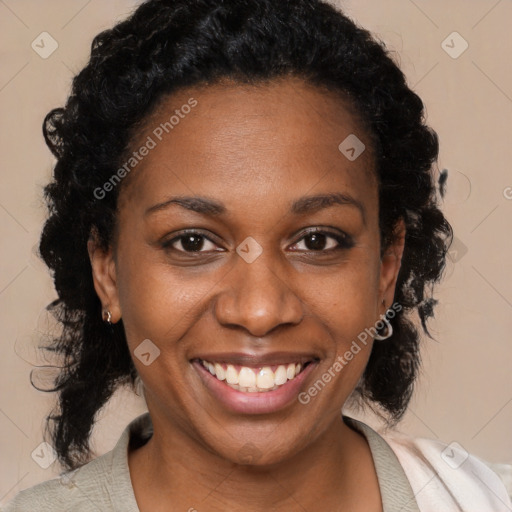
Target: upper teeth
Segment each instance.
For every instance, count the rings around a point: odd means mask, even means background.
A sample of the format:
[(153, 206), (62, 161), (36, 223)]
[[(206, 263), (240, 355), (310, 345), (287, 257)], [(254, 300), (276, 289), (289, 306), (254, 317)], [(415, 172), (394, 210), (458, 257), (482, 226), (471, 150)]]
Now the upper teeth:
[(254, 392), (271, 391), (291, 380), (302, 371), (302, 364), (298, 363), (292, 363), (285, 365), (278, 365), (274, 371), (271, 367), (267, 366), (259, 368), (253, 368), (242, 366), (237, 369), (234, 365), (228, 364), (228, 365), (201, 360), (202, 365), (209, 370), (209, 372), (219, 380), (224, 381), (231, 387), (238, 390), (248, 392)]

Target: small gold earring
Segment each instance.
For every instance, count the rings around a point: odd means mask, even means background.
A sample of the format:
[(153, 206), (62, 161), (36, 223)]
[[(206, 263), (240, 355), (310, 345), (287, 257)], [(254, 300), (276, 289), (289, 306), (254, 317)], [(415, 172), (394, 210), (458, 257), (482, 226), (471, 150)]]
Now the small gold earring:
[(104, 308), (102, 313), (103, 321), (110, 325), (112, 324), (111, 319), (112, 321), (112, 315), (110, 311), (106, 308)]

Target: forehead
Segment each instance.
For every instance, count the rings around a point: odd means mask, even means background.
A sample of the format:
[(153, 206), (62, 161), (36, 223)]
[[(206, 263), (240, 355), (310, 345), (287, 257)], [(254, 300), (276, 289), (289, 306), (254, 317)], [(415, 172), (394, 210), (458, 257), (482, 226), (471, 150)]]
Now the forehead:
[[(358, 188), (374, 184), (374, 159), (368, 134), (364, 131), (352, 105), (340, 94), (313, 86), (298, 79), (289, 78), (254, 86), (226, 81), (213, 85), (186, 88), (164, 98), (156, 109), (145, 121), (144, 126), (134, 138), (131, 149), (135, 150), (151, 139), (153, 148), (136, 166), (122, 185), (122, 200), (132, 200), (145, 194), (154, 197), (167, 186), (181, 187), (189, 183), (187, 192), (213, 194), (226, 190), (243, 195), (250, 187), (252, 196), (268, 194), (269, 188), (287, 183), (291, 191), (296, 185), (313, 187), (320, 178), (326, 186), (347, 186)], [(352, 140), (354, 136), (366, 146), (364, 152), (353, 162), (338, 148), (345, 139)]]

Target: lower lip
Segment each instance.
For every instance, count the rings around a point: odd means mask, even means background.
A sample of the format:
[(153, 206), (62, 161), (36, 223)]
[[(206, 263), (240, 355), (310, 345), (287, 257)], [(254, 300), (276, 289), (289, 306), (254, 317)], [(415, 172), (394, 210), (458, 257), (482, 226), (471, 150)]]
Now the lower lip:
[(249, 414), (266, 414), (275, 412), (289, 405), (292, 401), (296, 400), (303, 382), (313, 370), (317, 363), (312, 362), (298, 375), (293, 379), (288, 381), (277, 389), (272, 391), (260, 392), (242, 392), (232, 388), (212, 375), (199, 361), (194, 361), (193, 363), (207, 389), (213, 394), (218, 401), (228, 409), (238, 413)]

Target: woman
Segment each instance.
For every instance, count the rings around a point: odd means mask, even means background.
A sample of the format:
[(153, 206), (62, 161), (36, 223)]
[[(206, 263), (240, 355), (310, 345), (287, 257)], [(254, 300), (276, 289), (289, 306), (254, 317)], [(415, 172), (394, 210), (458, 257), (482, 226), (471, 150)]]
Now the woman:
[[(407, 408), (419, 366), (419, 333), (411, 318), (418, 313), (424, 333), (435, 304), (431, 286), (441, 278), (452, 229), (438, 208), (432, 169), (438, 154), (437, 136), (424, 122), (423, 104), (381, 44), (338, 11), (319, 0), (280, 1), (260, 0), (149, 0), (127, 20), (95, 37), (89, 63), (76, 77), (67, 105), (49, 113), (44, 122), (45, 139), (57, 159), (54, 180), (45, 188), (50, 211), (41, 239), (40, 252), (53, 274), (59, 299), (51, 306), (64, 328), (52, 348), (63, 357), (63, 368), (55, 384), (60, 406), (48, 419), (53, 445), (67, 474), (19, 493), (6, 510), (105, 511), (287, 511), (340, 510), (369, 511), (510, 510), (511, 504), (498, 477), (479, 460), (441, 443), (390, 434), (386, 439), (361, 422), (340, 413), (349, 402), (366, 403), (395, 426)], [(113, 451), (93, 459), (88, 440), (97, 413), (119, 385), (142, 385), (149, 412), (129, 424)]]

